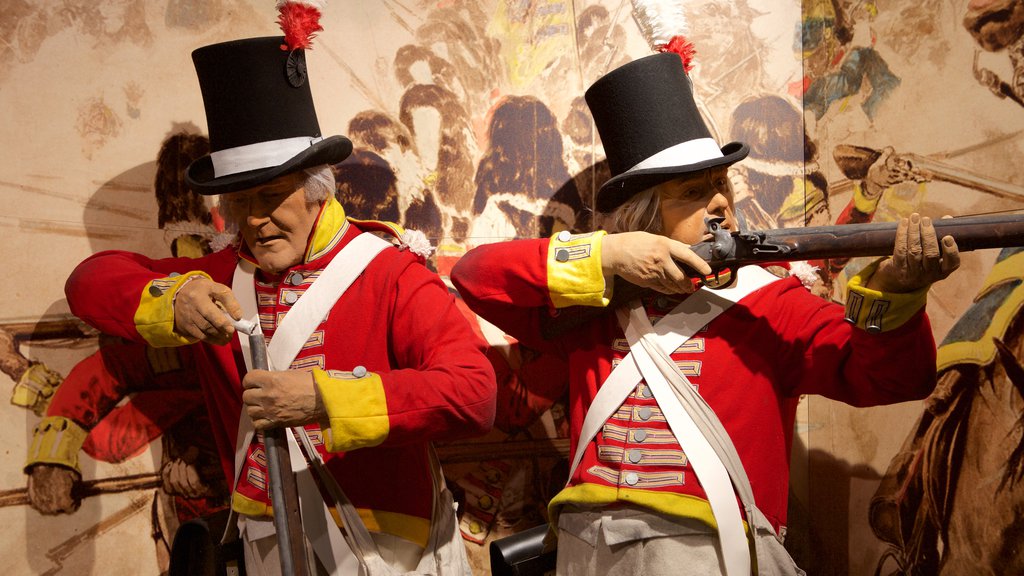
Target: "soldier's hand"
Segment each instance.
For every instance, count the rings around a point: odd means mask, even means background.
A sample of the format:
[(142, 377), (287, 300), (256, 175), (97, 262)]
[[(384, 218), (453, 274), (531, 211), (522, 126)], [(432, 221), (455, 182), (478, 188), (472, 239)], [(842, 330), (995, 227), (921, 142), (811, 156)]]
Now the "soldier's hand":
[(195, 463), (199, 453), (198, 447), (190, 446), (182, 458), (176, 458), (166, 461), (161, 468), (161, 477), (163, 490), (170, 495), (179, 495), (188, 498), (197, 498), (210, 495), (210, 489), (202, 480)]
[(242, 398), (245, 409), (257, 430), (263, 430), (271, 428), (298, 426), (322, 421), (326, 419), (326, 412), (311, 372), (295, 370), (277, 371), (253, 370), (247, 373), (243, 380), (243, 391)]
[(893, 256), (882, 261), (867, 283), (866, 287), (887, 292), (902, 293), (915, 291), (947, 277), (960, 266), (959, 252), (954, 238), (948, 235), (938, 240), (931, 218), (914, 213), (898, 223)]
[(30, 366), (29, 360), (23, 356), (19, 350), (18, 344), (13, 334), (0, 327), (0, 372), (5, 374), (13, 380), (17, 381), (25, 370)]
[(23, 373), (14, 388), (11, 399), (12, 404), (31, 409), (38, 416), (43, 417), (51, 399), (57, 388), (63, 381), (63, 376), (41, 363), (33, 363)]
[(44, 464), (36, 464), (30, 469), (29, 473), (27, 490), (30, 506), (40, 513), (45, 515), (68, 514), (76, 511), (80, 505), (80, 500), (74, 495), (74, 489), (81, 479), (80, 473), (67, 467)]
[(707, 262), (690, 250), (688, 245), (665, 236), (643, 232), (627, 232), (606, 235), (602, 242), (602, 266), (605, 276), (616, 275), (635, 285), (668, 294), (690, 293), (695, 290), (693, 283), (676, 261), (685, 263), (701, 274), (710, 274), (711, 270)]
[(182, 335), (213, 344), (221, 345), (229, 343), (235, 331), (228, 316), (237, 320), (241, 318), (241, 307), (228, 286), (214, 282), (204, 276), (196, 276), (180, 286), (174, 296), (174, 314), (175, 330)]
[(867, 197), (872, 199), (881, 195), (888, 188), (903, 182), (912, 181), (922, 181), (920, 174), (915, 171), (910, 161), (900, 155), (895, 153), (893, 147), (885, 147), (879, 157), (869, 166), (865, 181), (864, 193)]

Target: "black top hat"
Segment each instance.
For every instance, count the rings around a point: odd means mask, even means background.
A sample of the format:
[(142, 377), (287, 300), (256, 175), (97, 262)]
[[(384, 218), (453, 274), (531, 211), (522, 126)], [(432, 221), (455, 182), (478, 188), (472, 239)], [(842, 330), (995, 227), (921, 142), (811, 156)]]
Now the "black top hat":
[(680, 56), (674, 53), (660, 53), (639, 59), (617, 68), (596, 81), (584, 94), (604, 146), (612, 177), (599, 189), (596, 200), (596, 210), (609, 213), (637, 193), (653, 186), (693, 172), (737, 162), (748, 154), (748, 145), (736, 141), (720, 148), (711, 136), (697, 108)]
[(283, 51), (281, 36), (239, 40), (206, 46), (195, 50), (192, 55), (203, 96), (210, 139), (211, 154), (194, 161), (186, 171), (187, 182), (200, 194), (211, 195), (243, 190), (309, 167), (340, 162), (350, 154), (353, 144), (342, 135), (322, 139), (307, 78), (303, 50)]

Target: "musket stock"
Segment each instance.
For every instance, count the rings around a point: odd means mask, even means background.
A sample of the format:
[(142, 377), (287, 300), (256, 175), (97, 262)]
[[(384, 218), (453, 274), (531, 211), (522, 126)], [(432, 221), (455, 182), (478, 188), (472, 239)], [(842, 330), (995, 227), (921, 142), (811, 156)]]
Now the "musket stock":
[[(83, 481), (75, 487), (73, 494), (78, 500), (99, 495), (141, 490), (152, 490), (161, 487), (161, 476), (157, 473), (143, 473), (118, 477), (96, 479)], [(0, 507), (30, 505), (28, 489), (23, 487), (4, 491), (0, 491)]]

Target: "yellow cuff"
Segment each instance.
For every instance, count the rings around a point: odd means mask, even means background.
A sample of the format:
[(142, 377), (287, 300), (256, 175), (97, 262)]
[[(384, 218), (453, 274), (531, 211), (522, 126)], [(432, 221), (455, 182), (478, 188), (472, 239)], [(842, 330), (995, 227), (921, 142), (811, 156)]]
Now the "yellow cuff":
[(25, 470), (36, 464), (50, 464), (63, 466), (79, 472), (78, 461), (78, 454), (89, 432), (70, 419), (60, 416), (49, 416), (42, 419), (34, 430), (32, 442), (28, 450), (25, 466)]
[(883, 194), (878, 194), (873, 198), (869, 198), (866, 194), (865, 185), (860, 181), (855, 181), (853, 188), (853, 204), (855, 209), (864, 214), (874, 214), (877, 209), (877, 206)]
[(197, 276), (210, 277), (205, 272), (193, 271), (180, 275), (156, 279), (148, 283), (143, 289), (139, 305), (134, 316), (134, 322), (139, 333), (151, 346), (158, 347), (180, 346), (194, 343), (196, 340), (177, 334), (174, 329), (174, 297), (177, 291), (184, 283)]
[(315, 370), (313, 375), (328, 415), (329, 427), (325, 432), (325, 448), (331, 452), (340, 452), (379, 445), (388, 438), (390, 427), (385, 391), (379, 375), (362, 370), (363, 375), (358, 377), (351, 372)]
[(605, 293), (605, 279), (602, 272), (601, 257), (602, 238), (607, 232), (601, 231), (576, 236), (564, 231), (551, 238), (548, 251), (547, 268), (547, 282), (551, 301), (557, 309), (576, 305), (593, 306), (605, 306), (610, 302)]
[(929, 285), (909, 293), (890, 293), (869, 289), (863, 286), (874, 272), (881, 259), (867, 266), (849, 280), (847, 287), (848, 291), (846, 303), (846, 320), (871, 333), (875, 333), (892, 330), (901, 326), (925, 306)]

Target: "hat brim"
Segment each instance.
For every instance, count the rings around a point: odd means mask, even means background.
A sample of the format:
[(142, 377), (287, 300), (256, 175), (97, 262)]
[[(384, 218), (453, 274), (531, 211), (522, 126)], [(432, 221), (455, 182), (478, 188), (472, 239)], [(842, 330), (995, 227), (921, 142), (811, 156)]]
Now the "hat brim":
[(604, 213), (611, 212), (636, 194), (651, 187), (688, 174), (712, 168), (731, 165), (745, 158), (749, 152), (749, 147), (746, 143), (732, 142), (720, 148), (723, 156), (685, 165), (669, 166), (628, 171), (613, 177), (604, 183), (598, 191), (595, 203), (596, 211)]
[(352, 142), (344, 136), (331, 136), (317, 143), (278, 166), (249, 171), (215, 178), (211, 156), (207, 155), (192, 162), (186, 171), (186, 179), (190, 187), (196, 192), (203, 195), (215, 195), (239, 191), (263, 184), (282, 176), (315, 166), (326, 164), (335, 164), (350, 156), (352, 149)]

